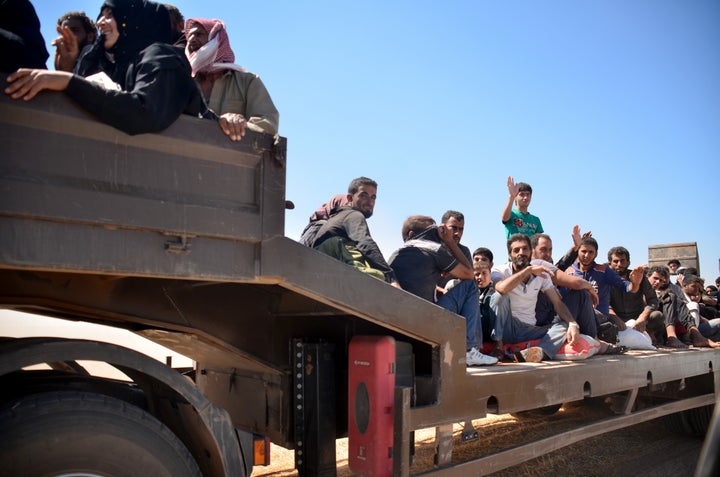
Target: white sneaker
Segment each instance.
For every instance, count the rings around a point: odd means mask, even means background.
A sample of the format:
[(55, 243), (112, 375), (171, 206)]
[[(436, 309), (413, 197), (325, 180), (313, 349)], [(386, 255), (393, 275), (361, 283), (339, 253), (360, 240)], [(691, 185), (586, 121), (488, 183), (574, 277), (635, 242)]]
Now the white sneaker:
[(473, 347), (471, 350), (466, 353), (466, 366), (482, 366), (493, 365), (497, 363), (498, 359), (494, 357), (486, 355), (481, 353), (477, 348)]

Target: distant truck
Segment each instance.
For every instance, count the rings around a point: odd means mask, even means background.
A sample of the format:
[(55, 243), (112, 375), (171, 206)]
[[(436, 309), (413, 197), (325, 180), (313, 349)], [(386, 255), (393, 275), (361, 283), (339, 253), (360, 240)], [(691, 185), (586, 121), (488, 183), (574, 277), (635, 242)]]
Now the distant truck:
[[(0, 472), (6, 475), (247, 476), (255, 466), (267, 463), (269, 442), (294, 450), (300, 476), (336, 475), (335, 440), (349, 435), (349, 467), (366, 475), (410, 475), (414, 430), (436, 428), (436, 465), (428, 474), (465, 476), (491, 473), (592, 436), (673, 413), (680, 425), (703, 432), (719, 390), (720, 350), (635, 351), (623, 356), (598, 356), (583, 362), (529, 363), (466, 369), (464, 319), (408, 293), (394, 288), (284, 236), (286, 141), (250, 132), (238, 145), (227, 140), (213, 123), (184, 116), (162, 134), (129, 136), (92, 119), (60, 94), (43, 94), (28, 103), (0, 98), (0, 306), (9, 309), (124, 328), (194, 359), (196, 368), (181, 372), (132, 350), (99, 341), (42, 337), (0, 340)], [(562, 403), (609, 395), (623, 398), (619, 416), (564, 432), (561, 439), (546, 439), (454, 464), (452, 424), (480, 419), (488, 414), (557, 409)], [(79, 362), (86, 360), (108, 363), (126, 374), (128, 382), (92, 376)], [(473, 438), (470, 424), (463, 437)]]
[(661, 265), (666, 266), (671, 259), (677, 259), (681, 264), (681, 266), (696, 268), (700, 274), (700, 265), (697, 244), (696, 242), (679, 243), (655, 245), (648, 246), (648, 266), (654, 266)]

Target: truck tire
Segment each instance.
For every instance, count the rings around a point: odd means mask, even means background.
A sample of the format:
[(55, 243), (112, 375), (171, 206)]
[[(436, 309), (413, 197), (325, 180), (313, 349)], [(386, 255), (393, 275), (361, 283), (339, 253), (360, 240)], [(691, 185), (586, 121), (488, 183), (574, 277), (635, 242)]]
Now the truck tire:
[(2, 474), (17, 476), (76, 474), (121, 477), (153, 476), (182, 477), (201, 477), (197, 464), (187, 449), (174, 433), (162, 423), (144, 410), (115, 398), (93, 393), (60, 391), (25, 396), (0, 407), (0, 467)]
[(666, 427), (673, 432), (685, 434), (692, 436), (699, 437), (705, 436), (712, 419), (714, 405), (709, 405), (696, 408), (690, 409), (676, 413), (667, 415), (663, 417), (663, 421)]

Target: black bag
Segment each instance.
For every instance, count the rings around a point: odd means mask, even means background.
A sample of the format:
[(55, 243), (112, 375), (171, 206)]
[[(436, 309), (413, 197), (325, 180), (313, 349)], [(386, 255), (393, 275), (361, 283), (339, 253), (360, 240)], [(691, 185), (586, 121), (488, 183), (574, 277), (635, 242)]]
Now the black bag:
[(598, 324), (598, 338), (601, 340), (611, 344), (616, 344), (618, 340), (618, 327), (613, 323), (609, 321)]

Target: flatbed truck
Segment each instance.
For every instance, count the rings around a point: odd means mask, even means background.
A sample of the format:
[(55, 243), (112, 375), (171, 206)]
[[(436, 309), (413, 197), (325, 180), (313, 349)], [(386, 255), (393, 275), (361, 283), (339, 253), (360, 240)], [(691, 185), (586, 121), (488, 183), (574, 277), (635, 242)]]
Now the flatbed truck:
[[(195, 360), (192, 370), (177, 370), (118, 344), (47, 337), (0, 340), (0, 472), (9, 475), (57, 475), (80, 470), (90, 475), (244, 476), (266, 461), (269, 441), (295, 451), (298, 475), (336, 475), (335, 440), (350, 435), (349, 466), (366, 475), (410, 475), (414, 430), (435, 428), (435, 466), (417, 475), (479, 476), (503, 469), (583, 439), (673, 413), (695, 426), (706, 425), (720, 388), (720, 350), (637, 351), (579, 361), (526, 363), (480, 368), (466, 368), (464, 319), (302, 245), (284, 235), (287, 140), (250, 132), (239, 144), (228, 141), (214, 123), (184, 116), (163, 133), (129, 136), (93, 119), (60, 93), (43, 93), (28, 103), (0, 97), (0, 308), (127, 329)], [(610, 395), (622, 398), (617, 416), (568, 431), (556, 438), (539, 440), (458, 463), (453, 461), (453, 425), (497, 414), (556, 408), (563, 403)], [(356, 368), (378, 364), (351, 356), (353, 343), (370, 356), (382, 349), (390, 353), (379, 373), (359, 374)], [(128, 382), (91, 375), (79, 362), (86, 360), (107, 363), (126, 374)]]

